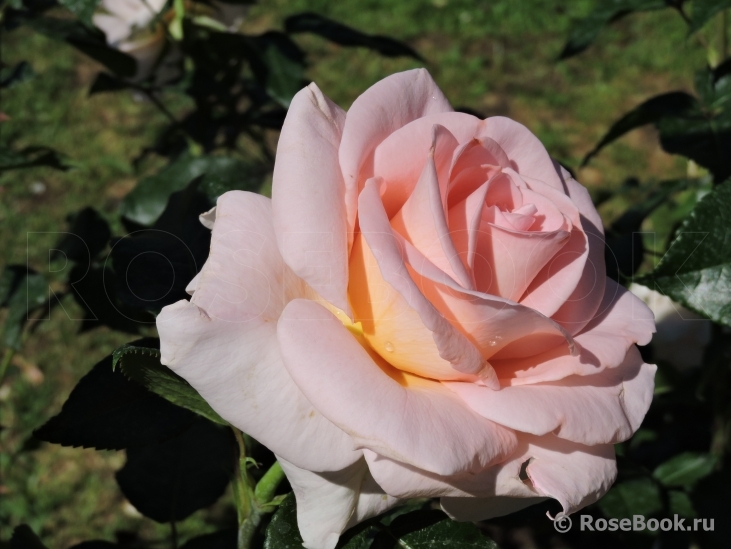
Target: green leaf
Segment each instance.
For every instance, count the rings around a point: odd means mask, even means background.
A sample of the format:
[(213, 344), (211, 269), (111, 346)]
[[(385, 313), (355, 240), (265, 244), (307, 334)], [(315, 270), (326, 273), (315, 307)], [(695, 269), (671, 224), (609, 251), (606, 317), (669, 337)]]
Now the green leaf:
[(9, 549), (48, 549), (46, 547), (28, 525), (23, 524), (15, 528), (9, 543)]
[(301, 33), (306, 32), (318, 35), (339, 45), (351, 47), (365, 47), (373, 50), (387, 57), (394, 57), (407, 56), (423, 62), (423, 59), (416, 51), (406, 44), (395, 39), (385, 36), (367, 34), (312, 12), (305, 12), (288, 17), (284, 23), (285, 31), (289, 33)]
[(713, 17), (717, 14), (726, 9), (731, 8), (731, 0), (693, 0), (692, 7), (692, 13), (691, 24), (689, 32), (693, 33), (699, 30)]
[(274, 45), (270, 44), (263, 54), (264, 61), (267, 65), (268, 71), (266, 82), (267, 91), (278, 103), (284, 107), (288, 107), (294, 95), (302, 89), (304, 70), (304, 66), (299, 62), (290, 58)]
[(222, 425), (230, 425), (221, 418), (188, 382), (160, 363), (159, 340), (148, 338), (121, 346), (113, 352), (113, 367), (120, 366), (122, 372), (129, 378), (133, 380), (172, 403), (187, 409)]
[(653, 98), (643, 103), (625, 115), (614, 124), (593, 150), (588, 153), (583, 162), (584, 165), (602, 148), (628, 132), (646, 124), (654, 124), (659, 131), (661, 145), (666, 152), (685, 156), (712, 172), (716, 183), (731, 177), (731, 157), (728, 153), (731, 148), (731, 62), (722, 65), (713, 70), (705, 69), (696, 75), (696, 88), (699, 100), (683, 92), (670, 92)]
[(124, 495), (140, 513), (160, 523), (183, 520), (194, 512), (212, 504), (223, 494), (232, 477), (235, 460), (235, 445), (229, 429), (225, 429), (199, 417), (189, 429), (175, 437), (154, 445), (127, 449), (127, 463), (114, 475)]
[(677, 514), (682, 517), (693, 518), (697, 516), (691, 499), (687, 492), (676, 490), (671, 490), (668, 492), (669, 504), (669, 510), (671, 514)]
[(230, 190), (257, 190), (261, 184), (264, 170), (260, 166), (231, 157), (215, 156), (195, 157), (184, 155), (153, 176), (142, 179), (135, 188), (123, 200), (120, 212), (127, 219), (146, 226), (152, 225), (161, 215), (173, 193), (184, 190), (193, 180), (202, 176), (198, 189), (214, 204), (219, 195)]
[(33, 70), (30, 64), (25, 61), (21, 61), (13, 67), (8, 67), (0, 69), (0, 89), (11, 88), (18, 84), (22, 83), (33, 78), (37, 75)]
[(188, 429), (197, 418), (189, 411), (174, 405), (128, 378), (121, 372), (112, 368), (112, 357), (110, 356), (97, 363), (78, 383), (64, 404), (60, 413), (34, 432), (37, 439), (67, 446), (116, 450), (154, 444), (174, 436)]
[(703, 478), (709, 475), (714, 469), (717, 463), (717, 458), (710, 454), (706, 454), (691, 452), (686, 452), (672, 458), (658, 466), (654, 471), (653, 475), (659, 482), (668, 487), (681, 487), (690, 488)]
[(611, 126), (606, 134), (599, 142), (585, 157), (582, 162), (582, 167), (604, 147), (630, 131), (645, 125), (658, 122), (665, 117), (685, 113), (696, 105), (696, 99), (684, 92), (669, 92), (652, 98), (644, 102), (626, 114)]
[[(497, 549), (496, 543), (484, 535), (474, 524), (455, 522), (445, 516), (441, 511), (421, 509), (407, 513), (401, 513), (397, 507), (392, 511), (345, 532), (338, 545), (338, 549), (364, 549), (395, 546), (412, 549), (432, 549), (448, 547), (452, 549)], [(296, 518), (296, 501), (293, 494), (289, 494), (280, 505), (267, 528), (264, 549), (301, 549), (303, 542), (298, 529)]]
[(48, 306), (49, 296), (49, 285), (44, 277), (21, 265), (9, 265), (5, 269), (0, 277), (0, 306), (7, 307), (8, 311), (2, 331), (2, 344), (17, 350), (20, 349), (22, 331), (31, 314), (42, 307)]
[(718, 185), (701, 199), (679, 229), (667, 252), (652, 273), (636, 281), (666, 295), (690, 309), (716, 322), (731, 326), (731, 303), (728, 298), (731, 293), (731, 242), (728, 237), (731, 220), (731, 181)]
[(603, 513), (609, 517), (618, 518), (630, 517), (636, 514), (645, 516), (649, 516), (663, 508), (659, 486), (652, 479), (644, 477), (616, 483), (598, 503)]
[(68, 9), (78, 17), (82, 21), (86, 24), (92, 25), (92, 16), (100, 1), (101, 0), (59, 0), (59, 3)]
[(599, 0), (594, 10), (585, 18), (577, 23), (571, 32), (569, 38), (560, 55), (559, 59), (565, 59), (581, 53), (594, 42), (603, 28), (613, 22), (631, 13), (656, 10), (668, 7), (671, 2), (664, 0)]

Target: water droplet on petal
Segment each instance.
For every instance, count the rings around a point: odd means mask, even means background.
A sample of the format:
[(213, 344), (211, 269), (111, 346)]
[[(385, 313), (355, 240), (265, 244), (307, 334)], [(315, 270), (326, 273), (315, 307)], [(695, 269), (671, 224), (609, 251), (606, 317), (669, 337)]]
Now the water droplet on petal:
[(385, 350), (388, 352), (394, 352), (394, 347), (392, 343), (388, 341), (385, 344)]

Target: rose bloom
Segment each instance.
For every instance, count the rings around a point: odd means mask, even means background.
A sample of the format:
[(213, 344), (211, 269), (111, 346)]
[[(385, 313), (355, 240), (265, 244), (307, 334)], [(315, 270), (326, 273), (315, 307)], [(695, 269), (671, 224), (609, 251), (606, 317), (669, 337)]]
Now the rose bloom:
[(193, 298), (166, 307), (158, 317), (162, 362), (191, 383), (221, 416), (275, 452), (296, 494), (299, 528), (308, 549), (332, 549), (344, 530), (411, 497), (440, 497), (443, 510), (456, 520), (473, 521), (507, 514), (552, 497), (570, 514), (604, 495), (617, 475), (613, 445), (633, 436), (651, 403), (655, 366), (644, 363), (635, 344), (647, 344), (655, 328), (652, 313), (639, 299), (605, 276), (603, 226), (586, 190), (549, 157), (543, 145), (524, 126), (504, 117), (481, 119), (454, 111), (425, 69), (391, 75), (369, 89), (345, 113), (312, 84), (294, 97), (280, 136), (274, 171), (272, 199), (246, 192), (227, 192), (203, 220), (213, 228), (210, 257), (188, 288)]

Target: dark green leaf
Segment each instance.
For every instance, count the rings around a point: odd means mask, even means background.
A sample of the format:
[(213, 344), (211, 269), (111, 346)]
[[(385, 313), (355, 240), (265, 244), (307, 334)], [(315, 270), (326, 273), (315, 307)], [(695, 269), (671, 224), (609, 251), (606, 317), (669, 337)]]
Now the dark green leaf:
[(669, 510), (671, 514), (677, 514), (682, 517), (692, 518), (697, 516), (691, 499), (686, 491), (672, 490), (668, 492), (669, 506)]
[(122, 372), (128, 377), (144, 386), (151, 391), (161, 396), (172, 403), (192, 411), (210, 420), (223, 425), (229, 425), (210, 406), (188, 382), (160, 363), (159, 340), (152, 338), (141, 340), (126, 344), (115, 350), (113, 354), (113, 367), (120, 366)]
[(728, 297), (731, 293), (731, 242), (728, 237), (731, 224), (731, 181), (717, 186), (700, 200), (678, 231), (667, 252), (653, 272), (637, 281), (670, 297), (695, 312), (722, 324), (731, 325), (731, 304)]
[(231, 478), (235, 457), (234, 443), (229, 430), (214, 424), (203, 418), (198, 418), (191, 427), (178, 436), (161, 443), (127, 450), (127, 461), (124, 467), (116, 473), (116, 479), (124, 495), (136, 509), (146, 516), (161, 523), (182, 520), (194, 512), (215, 502), (224, 492)]
[(102, 72), (98, 74), (88, 92), (90, 96), (98, 93), (118, 91), (129, 87), (128, 83), (105, 72)]
[(45, 147), (32, 146), (16, 151), (6, 146), (0, 145), (0, 172), (16, 169), (39, 167), (48, 167), (64, 171), (70, 169), (63, 161), (57, 152), (52, 149)]
[(89, 25), (92, 25), (92, 16), (100, 0), (58, 0), (60, 4), (76, 15), (80, 20)]
[(387, 36), (371, 35), (364, 33), (312, 12), (305, 12), (288, 17), (284, 22), (286, 33), (299, 33), (306, 32), (315, 34), (342, 46), (365, 47), (374, 50), (387, 57), (407, 56), (422, 61), (424, 60), (416, 51), (406, 44)]
[(21, 61), (13, 67), (4, 68), (0, 70), (0, 89), (9, 88), (26, 81), (34, 77), (35, 73), (29, 63), (25, 61)]
[(168, 202), (172, 193), (183, 190), (195, 179), (203, 176), (198, 188), (214, 204), (219, 195), (230, 190), (256, 190), (261, 184), (263, 172), (262, 168), (248, 162), (228, 157), (211, 156), (193, 157), (185, 155), (169, 165), (155, 175), (142, 179), (135, 188), (123, 200), (120, 213), (128, 219), (141, 225), (150, 226), (160, 217)]
[(684, 114), (676, 117), (668, 117), (661, 120), (656, 124), (660, 134), (660, 141), (664, 150), (672, 154), (679, 154), (689, 158), (710, 171), (717, 183), (731, 177), (731, 156), (728, 152), (731, 148), (731, 108), (717, 113), (712, 113), (702, 109), (694, 109)]
[(691, 487), (696, 484), (699, 480), (710, 474), (714, 469), (717, 463), (717, 459), (714, 455), (691, 452), (686, 452), (672, 458), (658, 466), (653, 472), (653, 476), (664, 485), (670, 487)]
[(692, 14), (690, 30), (691, 33), (699, 30), (714, 16), (722, 11), (731, 7), (731, 0), (693, 0), (692, 7)]
[(696, 99), (684, 92), (670, 92), (649, 99), (625, 115), (619, 120), (613, 124), (607, 133), (594, 148), (583, 158), (582, 165), (584, 165), (604, 147), (630, 131), (645, 125), (658, 122), (665, 117), (677, 115), (687, 112), (697, 104)]
[(95, 365), (93, 369), (79, 381), (64, 404), (60, 413), (51, 419), (33, 434), (38, 439), (67, 446), (92, 447), (98, 449), (122, 449), (154, 444), (173, 437), (189, 428), (196, 419), (196, 415), (167, 401), (126, 377), (121, 371), (112, 369), (112, 357), (110, 356)]
[(577, 23), (573, 29), (560, 55), (560, 59), (569, 58), (582, 52), (594, 42), (603, 28), (613, 22), (633, 12), (651, 11), (664, 8), (673, 3), (671, 0), (598, 0), (595, 9), (585, 18)]
[[(397, 546), (413, 549), (433, 549), (447, 547), (451, 549), (497, 549), (497, 545), (483, 534), (474, 524), (455, 522), (445, 516), (441, 511), (429, 510), (418, 510), (406, 513), (399, 513), (397, 508), (379, 518), (367, 522), (344, 534), (338, 546), (339, 549), (384, 549)], [(296, 503), (294, 495), (290, 494), (282, 503), (267, 528), (264, 549), (300, 549), (303, 542), (298, 530), (296, 518)]]
[(211, 207), (211, 201), (198, 190), (200, 178), (195, 180), (184, 190), (172, 194), (165, 210), (152, 228), (136, 231), (115, 242), (111, 252), (112, 262), (115, 272), (125, 273), (124, 283), (117, 287), (120, 302), (133, 307), (156, 312), (165, 306), (187, 298), (186, 287), (203, 266), (210, 248), (211, 231), (200, 223), (199, 216)]
[(3, 329), (3, 344), (15, 349), (20, 349), (22, 331), (31, 314), (42, 307), (47, 306), (50, 295), (50, 291), (48, 283), (44, 277), (23, 266), (7, 266), (0, 281), (0, 304), (7, 307), (8, 311)]
[(105, 66), (116, 74), (122, 77), (133, 77), (138, 67), (134, 58), (120, 51), (108, 46), (103, 32), (86, 26), (78, 21), (48, 17), (28, 18), (25, 23), (37, 32), (54, 39), (65, 41)]
[(71, 293), (74, 299), (82, 310), (80, 331), (84, 332), (102, 326), (107, 326), (115, 330), (137, 335), (142, 327), (154, 324), (154, 317), (147, 312), (119, 302), (117, 295), (118, 278), (111, 268), (94, 265), (77, 264), (71, 269), (68, 278)]
[(180, 549), (237, 549), (237, 529), (229, 529), (196, 537), (186, 542)]
[(297, 44), (286, 34), (274, 31), (269, 31), (257, 36), (247, 38), (249, 46), (245, 52), (248, 56), (252, 70), (258, 81), (268, 95), (283, 107), (288, 107), (292, 98), (306, 83), (303, 79), (305, 63), (305, 58), (304, 54)]
[(9, 549), (48, 549), (46, 547), (28, 525), (23, 524), (15, 528), (9, 543)]
[(266, 84), (268, 94), (284, 107), (288, 107), (295, 94), (303, 88), (304, 65), (290, 58), (274, 45), (270, 44), (263, 53), (263, 57), (268, 69)]
[(609, 517), (618, 518), (630, 517), (636, 514), (645, 516), (649, 516), (663, 508), (659, 486), (652, 479), (644, 477), (616, 483), (599, 502), (599, 506), (604, 514)]
[(105, 219), (92, 207), (87, 207), (69, 217), (70, 227), (68, 233), (57, 243), (55, 252), (60, 252), (69, 260), (86, 265), (106, 248), (111, 236), (111, 231)]

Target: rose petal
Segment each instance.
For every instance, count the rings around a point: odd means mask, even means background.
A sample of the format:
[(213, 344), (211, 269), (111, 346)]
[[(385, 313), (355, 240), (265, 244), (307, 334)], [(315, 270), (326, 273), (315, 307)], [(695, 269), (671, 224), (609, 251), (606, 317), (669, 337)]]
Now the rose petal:
[(278, 458), (296, 497), (298, 527), (304, 542), (304, 547), (308, 549), (334, 549), (342, 532), (362, 521), (377, 515), (401, 502), (398, 499), (386, 496), (374, 482), (364, 461), (361, 460), (340, 471), (325, 473), (315, 473), (297, 467), (283, 459)]
[(435, 156), (438, 150), (446, 148), (451, 150), (456, 141), (452, 135), (442, 126), (435, 125), (432, 130), (433, 142), (420, 177), (415, 188), (401, 209), (391, 221), (392, 228), (408, 240), (432, 262), (466, 288), (472, 289), (472, 280), (458, 254), (451, 237), (444, 210), (435, 161)]
[(656, 366), (644, 363), (637, 348), (633, 346), (628, 351), (624, 361), (619, 367), (607, 369), (598, 374), (590, 376), (570, 376), (559, 381), (506, 387), (496, 392), (474, 384), (458, 382), (443, 382), (456, 393), (475, 411), (487, 419), (516, 430), (537, 435), (552, 433), (563, 439), (590, 445), (616, 443), (627, 439), (632, 436), (642, 422), (651, 402), (654, 386), (653, 380)]
[(349, 314), (347, 296), (348, 274), (348, 224), (345, 200), (345, 187), (338, 163), (338, 154), (345, 117), (344, 111), (325, 97), (314, 83), (299, 92), (292, 100), (279, 139), (273, 177), (272, 199), (275, 231), (279, 248), (286, 263), (327, 301)]
[(499, 375), (502, 385), (520, 385), (559, 380), (571, 375), (592, 375), (620, 365), (624, 360), (630, 347), (635, 344), (644, 345), (649, 343), (655, 328), (652, 312), (642, 302), (626, 289), (609, 279), (606, 284), (605, 295), (594, 319), (573, 339), (579, 344), (580, 352), (577, 356), (570, 356), (566, 350), (557, 348), (542, 354), (524, 358), (507, 360), (493, 359), (492, 363)]
[(419, 290), (407, 270), (397, 238), (390, 226), (378, 192), (378, 181), (372, 178), (366, 185), (359, 199), (360, 225), (366, 247), (361, 237), (360, 248), (355, 248), (351, 258), (351, 275), (350, 296), (355, 315), (362, 322), (366, 338), (379, 353), (388, 356), (388, 361), (400, 368), (417, 374), (440, 379), (466, 378), (458, 373), (494, 379), (493, 371), (476, 348), (453, 326), (442, 316)]
[[(481, 520), (508, 513), (550, 497), (558, 500), (568, 514), (594, 502), (608, 490), (616, 476), (616, 465), (613, 445), (587, 446), (564, 440), (549, 434), (540, 437), (517, 432), (518, 445), (512, 455), (503, 462), (473, 474), (446, 476), (440, 476), (379, 455), (369, 450), (364, 450), (364, 455), (375, 480), (388, 493), (399, 498), (440, 497), (445, 511), (461, 520), (470, 520), (467, 515), (473, 501), (471, 520)], [(481, 503), (481, 499), (500, 498), (501, 503), (513, 499), (518, 501), (509, 504), (508, 509), (500, 509), (497, 501)]]
[(604, 296), (604, 286), (608, 279), (605, 275), (606, 271), (604, 254), (606, 248), (602, 221), (592, 202), (587, 189), (580, 184), (561, 168), (562, 177), (569, 196), (574, 204), (578, 207), (581, 214), (581, 223), (587, 238), (587, 244), (589, 251), (587, 259), (575, 290), (558, 310), (551, 317), (563, 325), (573, 334), (577, 333), (592, 320)]
[[(436, 382), (410, 376), (377, 364), (346, 328), (328, 311), (313, 301), (295, 300), (288, 304), (279, 322), (278, 337), (287, 369), (298, 386), (322, 414), (353, 437), (359, 447), (372, 449), (378, 453), (438, 474), (448, 475), (479, 470), (509, 454), (515, 445), (513, 433), (479, 417)], [(337, 388), (325, 391), (323, 387)]]
[(504, 298), (462, 288), (428, 260), (406, 240), (397, 235), (397, 244), (408, 267), (409, 278), (414, 281), (418, 289), (429, 301), (452, 325), (457, 326), (480, 351), (483, 357), (500, 356), (507, 350), (510, 356), (531, 356), (559, 346), (573, 355), (577, 350), (572, 337), (559, 324), (538, 312)]
[[(377, 174), (372, 172), (372, 167), (365, 165), (371, 162), (374, 149), (390, 135), (410, 122), (434, 114), (454, 111), (426, 69), (416, 69), (391, 75), (375, 84), (355, 100), (347, 114), (339, 155), (341, 169), (345, 180), (349, 227), (354, 229), (356, 213), (354, 206), (361, 188), (367, 179)], [(428, 140), (427, 145), (423, 150), (424, 159), (429, 148)], [(421, 172), (422, 162), (416, 175)]]
[(96, 27), (104, 32), (107, 44), (114, 46), (123, 40), (129, 37), (132, 32), (132, 24), (127, 22), (119, 17), (114, 15), (109, 15), (101, 13), (93, 14), (92, 21)]
[(180, 301), (163, 309), (156, 321), (161, 341), (161, 361), (189, 382), (222, 417), (297, 466), (316, 471), (340, 470), (360, 457), (351, 438), (319, 414), (296, 386), (284, 368), (276, 338), (276, 321), (288, 299), (309, 295), (306, 287), (284, 264), (277, 249), (272, 225), (270, 200), (259, 195), (236, 191), (224, 194), (218, 201), (218, 214), (212, 237), (211, 254), (200, 275), (192, 301)]
[(554, 168), (553, 163), (544, 146), (533, 133), (520, 123), (505, 117), (496, 116), (484, 119), (476, 136), (479, 139), (487, 137), (495, 141), (510, 160), (512, 168), (521, 175), (526, 176), (542, 181), (558, 190), (563, 190), (562, 182)]
[(474, 116), (456, 112), (440, 112), (413, 121), (388, 136), (374, 151), (372, 173), (384, 180), (382, 199), (389, 219), (396, 214), (411, 194), (423, 170), (426, 159), (433, 142), (433, 126), (443, 126), (455, 139), (447, 147), (445, 143), (436, 151), (435, 158), (436, 168), (442, 188), (446, 189), (454, 154), (462, 140), (470, 140), (480, 121)]

